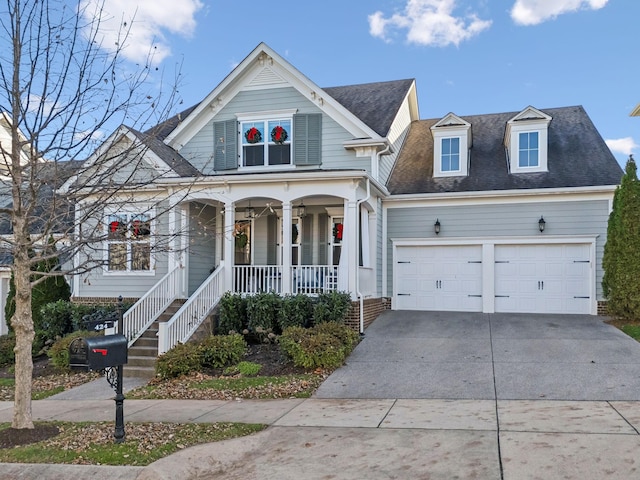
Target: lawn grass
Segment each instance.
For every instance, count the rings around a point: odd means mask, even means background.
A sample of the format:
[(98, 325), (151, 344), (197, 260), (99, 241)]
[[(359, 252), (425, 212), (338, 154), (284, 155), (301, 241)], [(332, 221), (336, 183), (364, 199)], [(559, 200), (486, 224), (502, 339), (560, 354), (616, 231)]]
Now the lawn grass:
[[(300, 375), (278, 376), (244, 377), (224, 378), (218, 378), (194, 382), (191, 385), (192, 388), (201, 389), (211, 389), (220, 390), (238, 393), (248, 390), (258, 390), (267, 387), (275, 387), (291, 383), (291, 379), (311, 382), (315, 376), (302, 374)], [(301, 394), (310, 396), (312, 392), (301, 392)]]
[[(129, 423), (125, 424), (126, 436), (124, 443), (116, 444), (113, 440), (113, 422), (40, 422), (57, 426), (61, 432), (54, 438), (37, 443), (6, 449), (0, 449), (0, 462), (102, 465), (121, 465), (144, 466), (184, 448), (198, 444), (214, 442), (247, 435), (258, 432), (267, 426), (259, 424), (221, 423), (205, 424), (161, 424), (139, 423)], [(10, 424), (1, 424), (0, 429), (8, 428)]]
[[(32, 390), (32, 400), (40, 400), (45, 399), (60, 392), (64, 391), (64, 386), (58, 386), (47, 390), (39, 391)], [(15, 380), (12, 378), (0, 378), (0, 388), (8, 388), (13, 389), (15, 385)]]
[(640, 325), (624, 325), (619, 328), (624, 332), (624, 333), (638, 341), (640, 341)]

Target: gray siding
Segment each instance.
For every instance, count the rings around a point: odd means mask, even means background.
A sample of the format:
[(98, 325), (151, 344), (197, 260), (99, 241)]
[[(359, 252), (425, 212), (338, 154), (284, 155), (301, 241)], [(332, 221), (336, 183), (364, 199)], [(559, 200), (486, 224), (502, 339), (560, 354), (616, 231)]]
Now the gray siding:
[[(235, 119), (237, 113), (269, 111), (288, 109), (297, 109), (297, 113), (322, 113), (318, 107), (304, 97), (295, 89), (291, 87), (282, 88), (242, 91), (234, 98), (208, 123), (188, 142), (180, 149), (180, 153), (197, 168), (209, 175), (214, 173), (213, 166), (214, 137), (213, 132), (213, 122)], [(366, 158), (356, 158), (355, 153), (344, 149), (343, 142), (354, 138), (347, 131), (331, 118), (323, 114), (322, 123), (322, 161), (321, 168), (326, 169), (338, 168), (343, 169), (363, 169), (370, 170), (370, 160)]]
[(189, 247), (188, 251), (189, 265), (188, 292), (190, 296), (202, 283), (209, 275), (217, 265), (215, 265), (215, 248), (216, 240), (215, 236), (216, 222), (216, 208), (211, 206), (197, 203), (191, 203), (189, 210)]
[[(437, 218), (441, 224), (439, 239), (468, 237), (466, 238), (513, 236), (539, 236), (542, 242), (547, 235), (598, 235), (596, 242), (596, 287), (598, 300), (602, 299), (602, 258), (609, 212), (607, 200), (583, 201), (519, 204), (482, 205), (440, 207), (388, 208), (387, 213), (387, 234), (389, 239), (400, 238), (436, 238), (433, 226)], [(393, 273), (391, 240), (387, 245), (387, 295), (391, 295)], [(546, 222), (546, 231), (542, 235), (538, 229), (538, 219), (543, 215)]]

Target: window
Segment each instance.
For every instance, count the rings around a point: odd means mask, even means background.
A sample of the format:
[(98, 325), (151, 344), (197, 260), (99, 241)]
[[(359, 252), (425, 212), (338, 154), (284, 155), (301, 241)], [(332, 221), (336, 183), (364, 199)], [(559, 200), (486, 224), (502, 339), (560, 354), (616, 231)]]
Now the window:
[(548, 132), (552, 117), (545, 113), (533, 107), (528, 107), (507, 122), (504, 141), (510, 173), (518, 174), (525, 173), (544, 172), (548, 171)]
[(107, 271), (114, 272), (151, 271), (151, 223), (149, 215), (141, 214), (118, 213), (108, 216), (107, 223), (108, 227), (107, 242)]
[(441, 172), (456, 172), (460, 170), (460, 138), (456, 137), (452, 138), (443, 138), (441, 148)]
[(301, 237), (301, 222), (299, 218), (292, 218), (292, 234), (291, 245), (292, 249), (291, 256), (291, 265), (300, 265), (300, 246), (302, 242)]
[(430, 128), (433, 139), (433, 177), (442, 177), (467, 176), (469, 172), (470, 152), (472, 144), (472, 131), (471, 124), (454, 114), (449, 113)]
[(539, 137), (538, 132), (521, 132), (519, 135), (518, 167), (537, 167), (539, 164)]
[(332, 217), (330, 224), (331, 227), (329, 248), (331, 265), (337, 266), (339, 263), (344, 230), (344, 221), (343, 217)]
[(247, 167), (285, 165), (291, 165), (291, 132), (292, 118), (281, 118), (279, 119), (274, 119), (255, 121), (241, 121), (242, 148), (242, 166)]

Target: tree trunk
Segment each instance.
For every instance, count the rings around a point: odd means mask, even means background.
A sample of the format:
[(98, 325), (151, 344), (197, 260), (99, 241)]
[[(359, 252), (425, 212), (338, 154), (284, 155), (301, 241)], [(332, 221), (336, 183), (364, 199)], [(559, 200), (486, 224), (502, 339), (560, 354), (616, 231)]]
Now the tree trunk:
[(31, 309), (31, 297), (30, 274), (28, 266), (21, 262), (17, 255), (14, 264), (14, 278), (16, 289), (16, 310), (11, 322), (16, 335), (15, 360), (15, 385), (12, 427), (22, 429), (34, 428), (32, 417), (32, 407), (31, 400), (33, 367), (32, 352), (32, 346), (35, 334)]

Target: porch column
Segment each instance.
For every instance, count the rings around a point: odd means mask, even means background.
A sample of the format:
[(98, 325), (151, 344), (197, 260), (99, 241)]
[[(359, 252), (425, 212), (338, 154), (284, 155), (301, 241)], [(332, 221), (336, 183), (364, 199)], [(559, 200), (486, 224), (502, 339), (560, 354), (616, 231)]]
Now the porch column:
[(233, 234), (235, 225), (235, 203), (231, 201), (232, 202), (225, 202), (224, 215), (224, 238), (223, 242), (224, 246), (224, 260), (225, 264), (224, 273), (224, 290), (233, 290), (233, 273), (235, 257), (234, 256), (234, 238)]
[(187, 298), (188, 294), (188, 281), (189, 261), (188, 248), (190, 239), (189, 236), (190, 207), (188, 203), (187, 204), (181, 205), (177, 208), (177, 219), (179, 226), (179, 239), (177, 257), (178, 264), (182, 267), (182, 272), (181, 276), (182, 282), (182, 294), (183, 298)]
[(358, 248), (357, 241), (358, 237), (357, 233), (358, 227), (357, 206), (357, 202), (344, 199), (344, 224), (342, 246), (340, 258), (338, 286), (340, 290), (345, 290), (351, 293), (352, 299), (355, 300), (357, 284), (358, 264)]
[(282, 233), (283, 237), (282, 242), (282, 293), (286, 294), (291, 292), (291, 267), (292, 233), (292, 223), (291, 202), (282, 202), (282, 209), (283, 213), (282, 222)]

